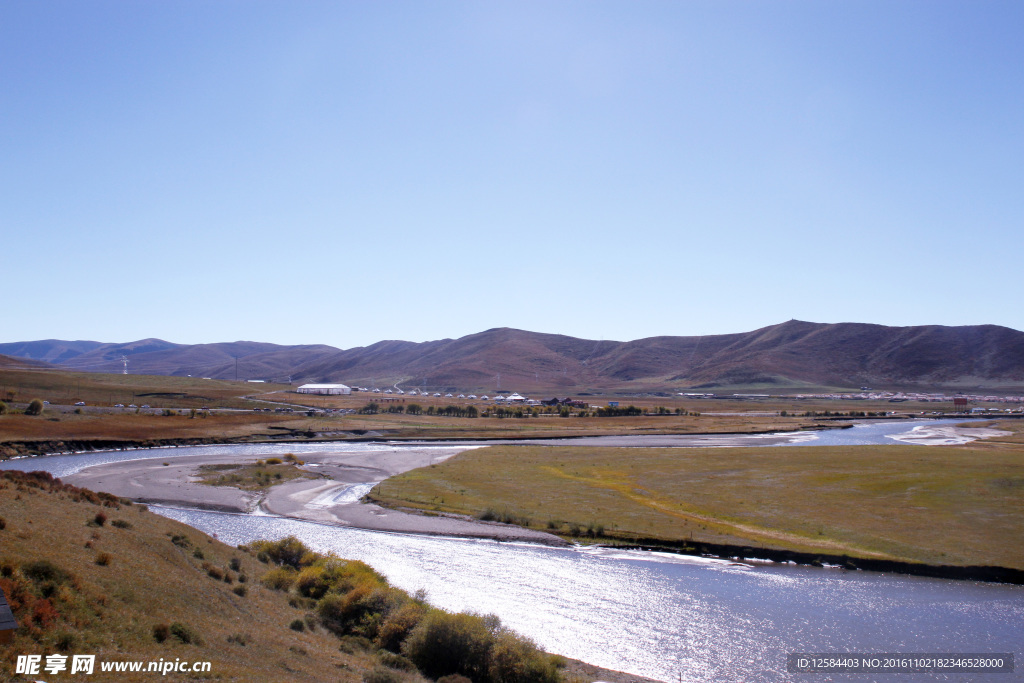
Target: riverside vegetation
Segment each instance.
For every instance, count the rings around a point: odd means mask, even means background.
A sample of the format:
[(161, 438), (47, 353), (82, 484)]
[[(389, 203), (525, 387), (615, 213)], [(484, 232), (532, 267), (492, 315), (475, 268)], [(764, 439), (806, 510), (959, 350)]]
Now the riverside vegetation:
[(369, 495), (376, 502), (389, 506), (467, 515), (549, 531), (573, 539), (628, 544), (640, 539), (756, 546), (859, 557), (953, 565), (989, 564), (1024, 570), (1024, 551), (1016, 540), (1024, 536), (1024, 423), (1008, 420), (997, 425), (1012, 434), (963, 446), (798, 446), (763, 448), (630, 448), (512, 445), (467, 450), (444, 462), (397, 475), (376, 486)]
[[(314, 553), (293, 537), (234, 549), (185, 525), (149, 512), (145, 505), (64, 484), (46, 473), (0, 472), (0, 584), (20, 625), (12, 644), (0, 651), (0, 679), (13, 672), (17, 654), (98, 654), (98, 661), (184, 660), (213, 662), (210, 677), (229, 681), (368, 681), (372, 683), (413, 682), (430, 679), (506, 683), (593, 680), (575, 673), (575, 664), (540, 651), (533, 643), (503, 627), (496, 617), (445, 612), (393, 586), (366, 564)], [(148, 681), (152, 674), (118, 673), (117, 681)]]

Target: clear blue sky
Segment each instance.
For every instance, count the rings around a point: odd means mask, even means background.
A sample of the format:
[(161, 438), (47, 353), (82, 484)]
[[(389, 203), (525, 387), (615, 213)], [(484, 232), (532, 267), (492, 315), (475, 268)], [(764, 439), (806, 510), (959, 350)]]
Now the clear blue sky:
[(50, 338), (126, 341), (153, 336), (183, 343), (247, 340), (356, 347), (384, 339), (429, 340), (506, 326), (598, 339), (741, 332), (795, 318), (819, 322), (870, 322), (891, 325), (992, 323), (1024, 330), (1021, 283), (1024, 227), (1024, 2), (838, 1), (339, 2), (14, 0), (0, 4), (0, 262), (5, 292), (0, 305), (0, 342)]

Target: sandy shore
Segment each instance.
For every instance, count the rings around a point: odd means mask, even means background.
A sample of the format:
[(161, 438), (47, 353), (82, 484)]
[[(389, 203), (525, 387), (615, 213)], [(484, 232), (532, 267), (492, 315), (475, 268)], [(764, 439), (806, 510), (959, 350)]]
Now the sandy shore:
[(142, 460), (113, 463), (87, 468), (63, 479), (68, 483), (144, 502), (237, 512), (250, 512), (259, 507), (266, 512), (288, 517), (379, 531), (472, 537), (562, 545), (567, 542), (554, 535), (521, 527), (452, 516), (434, 516), (398, 511), (359, 501), (373, 485), (399, 473), (440, 462), (472, 446), (430, 447), (393, 446), (369, 451), (303, 453), (303, 468), (315, 478), (293, 480), (271, 488), (266, 494), (242, 491), (233, 487), (216, 487), (198, 483), (199, 465), (248, 463), (257, 460), (252, 455), (196, 456), (174, 457), (167, 460)]

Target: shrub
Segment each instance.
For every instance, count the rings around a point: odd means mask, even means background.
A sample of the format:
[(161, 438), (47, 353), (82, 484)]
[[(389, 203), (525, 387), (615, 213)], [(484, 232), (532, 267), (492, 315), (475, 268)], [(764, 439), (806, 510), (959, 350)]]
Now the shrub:
[(258, 541), (249, 546), (257, 552), (257, 558), (264, 554), (270, 560), (281, 565), (286, 565), (296, 569), (313, 563), (316, 558), (305, 545), (294, 536), (289, 536), (276, 542)]
[(265, 586), (274, 590), (283, 591), (288, 591), (295, 582), (296, 573), (293, 569), (286, 567), (278, 567), (266, 573), (262, 578), (262, 582)]
[(33, 415), (33, 416), (42, 414), (44, 408), (44, 404), (42, 400), (37, 398), (32, 400), (28, 405), (25, 410), (25, 415)]
[(59, 650), (67, 652), (75, 648), (77, 644), (77, 637), (74, 633), (66, 632), (60, 632), (56, 639), (56, 645)]
[(326, 575), (323, 567), (319, 566), (313, 566), (302, 569), (295, 582), (296, 591), (302, 596), (312, 598), (317, 600), (323, 597), (328, 591), (330, 587), (330, 578)]
[(0, 530), (4, 530), (6, 527), (6, 520), (2, 517), (0, 517)]
[(229, 563), (230, 569), (234, 571), (239, 571), (241, 567), (241, 561), (237, 558), (232, 558)]
[(250, 642), (252, 641), (252, 637), (247, 634), (234, 634), (227, 637), (227, 643), (234, 643), (244, 647)]
[(267, 459), (266, 460), (266, 465), (278, 465), (283, 463), (282, 458), (272, 457)]
[(176, 534), (171, 536), (170, 540), (173, 544), (180, 547), (185, 548), (191, 547), (191, 542), (186, 536)]
[(206, 558), (203, 552), (200, 548), (196, 547), (193, 551), (192, 555), (194, 558), (202, 560)]
[(372, 643), (367, 639), (361, 636), (345, 635), (340, 638), (339, 650), (348, 654), (353, 654), (359, 651), (369, 651), (372, 647)]
[(208, 576), (216, 580), (222, 580), (225, 578), (224, 573), (220, 568), (214, 566), (210, 566), (207, 570)]
[(409, 678), (404, 674), (377, 664), (370, 670), (363, 674), (363, 683), (405, 683)]
[(39, 560), (22, 565), (22, 573), (27, 577), (37, 583), (50, 582), (59, 585), (73, 581), (72, 575), (49, 560)]
[(189, 644), (202, 645), (202, 638), (190, 627), (179, 622), (174, 622), (169, 628), (170, 634), (175, 637), (184, 644)]
[(153, 626), (153, 637), (157, 642), (162, 643), (167, 640), (170, 634), (170, 626), (166, 624), (158, 624)]
[(305, 630), (305, 624), (302, 619), (295, 618), (289, 625), (290, 628), (295, 631), (301, 632)]
[(539, 650), (533, 642), (510, 631), (504, 630), (496, 634), (488, 655), (488, 679), (496, 683), (557, 683), (560, 677), (552, 659), (547, 655)]
[(94, 517), (90, 525), (97, 526), (104, 526), (108, 518), (106, 514), (102, 512), (98, 512)]
[(415, 671), (416, 668), (412, 661), (402, 655), (384, 650), (380, 650), (377, 654), (377, 658), (380, 663), (389, 668), (404, 671)]
[(9, 410), (8, 406), (5, 402), (1, 401), (0, 402), (0, 415), (7, 414)]
[(105, 552), (101, 552), (96, 556), (95, 563), (100, 566), (107, 566), (111, 564), (112, 558), (110, 554)]
[(491, 627), (496, 625), (496, 618), (485, 618), (475, 614), (454, 614), (440, 610), (431, 610), (412, 631), (402, 646), (403, 653), (427, 676), (435, 679), (442, 676), (455, 673), (464, 675), (475, 681), (482, 681), (487, 671), (487, 655), (492, 639)]
[(247, 587), (244, 585), (236, 585), (232, 590), (232, 592), (241, 597), (245, 597), (247, 594)]
[(35, 601), (32, 610), (32, 621), (43, 628), (48, 628), (52, 623), (58, 619), (60, 615), (53, 606), (49, 599), (45, 598)]
[(129, 521), (123, 520), (118, 519), (111, 522), (112, 526), (123, 529), (130, 529), (134, 527)]
[(381, 648), (395, 652), (400, 650), (401, 644), (412, 630), (416, 627), (426, 614), (426, 608), (421, 604), (413, 601), (409, 601), (389, 613), (380, 626), (376, 639), (376, 644)]

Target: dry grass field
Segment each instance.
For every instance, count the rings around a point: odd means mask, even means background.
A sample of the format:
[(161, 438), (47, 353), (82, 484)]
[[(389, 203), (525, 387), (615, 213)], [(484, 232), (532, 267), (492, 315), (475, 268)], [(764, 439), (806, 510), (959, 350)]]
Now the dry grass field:
[[(482, 417), (493, 405), (480, 400), (355, 393), (350, 396), (317, 396), (294, 393), (294, 387), (197, 378), (0, 369), (0, 399), (12, 404), (10, 414), (0, 416), (0, 451), (3, 443), (28, 442), (20, 449), (32, 450), (31, 442), (84, 441), (117, 441), (267, 439), (294, 436), (331, 439), (360, 438), (367, 432), (395, 439), (450, 439), (563, 437), (614, 434), (667, 434), (782, 431), (836, 425), (851, 411), (881, 415), (894, 410), (905, 416), (951, 410), (951, 406), (933, 403), (776, 398), (749, 400), (713, 399), (673, 396), (583, 396), (585, 417), (575, 408), (569, 417), (559, 417), (556, 410), (538, 408), (538, 417)], [(474, 418), (405, 413), (405, 409), (413, 404), (437, 410), (446, 406), (474, 407), (481, 416)], [(614, 399), (623, 407), (634, 405), (647, 414), (627, 417), (595, 417), (596, 406), (605, 406)], [(20, 416), (20, 410), (34, 397), (51, 402), (42, 416)], [(380, 405), (378, 414), (341, 414), (322, 411), (359, 410), (372, 400)], [(296, 413), (262, 412), (286, 406), (296, 407)], [(151, 406), (150, 410), (112, 407), (118, 404)], [(191, 411), (206, 407), (214, 409), (208, 416), (204, 410), (192, 420)], [(164, 409), (186, 413), (185, 417), (159, 414)], [(301, 408), (315, 409), (316, 416), (306, 417)], [(386, 412), (391, 407), (401, 408), (403, 412)], [(73, 405), (81, 400), (88, 405), (79, 408)]]
[(1004, 423), (1013, 436), (964, 446), (775, 447), (771, 448), (646, 449), (576, 447), (498, 446), (464, 452), (447, 462), (396, 476), (375, 488), (371, 496), (385, 504), (476, 515), (489, 510), (499, 517), (527, 518), (531, 527), (584, 536), (588, 528), (614, 540), (642, 537), (765, 546), (815, 552), (957, 565), (988, 564), (1024, 569), (1024, 553), (1019, 542), (1024, 536), (1024, 425), (1017, 421)]
[(55, 404), (71, 405), (82, 400), (90, 406), (112, 406), (116, 404), (147, 404), (157, 408), (197, 408), (214, 405), (227, 408), (252, 408), (255, 404), (243, 398), (247, 394), (285, 389), (288, 385), (254, 384), (222, 380), (154, 375), (135, 375), (56, 371), (0, 370), (0, 401), (25, 403), (37, 397)]
[[(304, 618), (304, 610), (290, 606), (287, 596), (262, 586), (258, 579), (268, 568), (249, 555), (217, 541), (191, 528), (147, 511), (139, 505), (96, 504), (70, 492), (50, 492), (0, 478), (0, 584), (10, 600), (31, 606), (12, 644), (0, 647), (0, 680), (28, 680), (11, 677), (16, 654), (95, 653), (99, 660), (181, 660), (213, 662), (210, 675), (194, 677), (168, 676), (164, 680), (280, 681), (359, 681), (375, 661), (371, 652), (339, 652), (337, 638), (323, 630), (296, 632), (288, 627), (295, 618)], [(154, 626), (181, 624), (202, 643), (185, 643), (173, 635), (160, 643), (154, 636)], [(153, 681), (154, 673), (104, 675), (98, 672), (91, 677), (110, 681)], [(63, 574), (32, 572), (31, 565), (44, 561)], [(107, 516), (102, 526), (95, 523), (98, 513)]]

